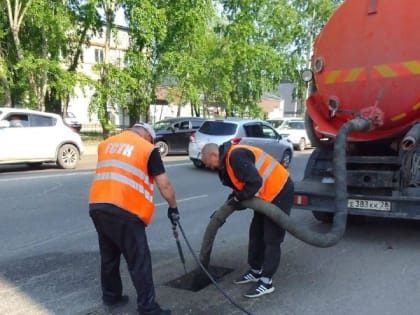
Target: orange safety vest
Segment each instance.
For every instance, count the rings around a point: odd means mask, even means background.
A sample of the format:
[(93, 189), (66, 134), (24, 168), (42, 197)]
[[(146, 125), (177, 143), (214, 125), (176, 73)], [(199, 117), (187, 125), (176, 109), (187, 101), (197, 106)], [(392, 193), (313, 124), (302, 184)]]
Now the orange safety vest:
[(125, 131), (115, 136), (111, 137), (100, 143), (98, 150), (98, 161), (95, 176), (92, 183), (89, 196), (89, 203), (107, 203), (115, 205), (128, 211), (136, 215), (146, 224), (150, 223), (153, 213), (154, 206), (153, 201), (153, 185), (154, 179), (148, 176), (147, 169), (148, 160), (151, 153), (155, 146), (132, 131)]
[(230, 156), (234, 150), (241, 148), (247, 149), (253, 153), (255, 157), (255, 167), (262, 179), (262, 185), (255, 196), (266, 201), (270, 202), (279, 194), (287, 180), (289, 175), (287, 170), (276, 160), (271, 156), (259, 148), (251, 146), (237, 144), (239, 145), (232, 145), (229, 149), (226, 155), (225, 160), (226, 169), (229, 177), (236, 190), (239, 191), (244, 187), (245, 183), (238, 180), (235, 176), (230, 163)]

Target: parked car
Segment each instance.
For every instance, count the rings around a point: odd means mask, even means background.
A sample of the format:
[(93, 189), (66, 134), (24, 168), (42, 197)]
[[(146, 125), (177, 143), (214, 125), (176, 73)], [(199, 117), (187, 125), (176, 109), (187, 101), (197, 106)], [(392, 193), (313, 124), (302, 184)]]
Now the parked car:
[(293, 144), (294, 148), (302, 152), (305, 148), (311, 147), (311, 143), (305, 128), (305, 124), (303, 119), (295, 118), (286, 118), (282, 119), (271, 119), (267, 121), (272, 124), (281, 135)]
[(81, 138), (79, 134), (65, 124), (60, 116), (56, 114), (24, 109), (8, 108), (0, 108), (0, 164), (26, 163), (33, 166), (39, 166), (44, 162), (56, 162), (59, 167), (67, 169), (71, 169), (75, 168), (83, 152), (83, 146)]
[(199, 129), (191, 137), (188, 150), (190, 159), (196, 167), (201, 168), (203, 164), (200, 158), (201, 148), (208, 143), (215, 143), (219, 145), (227, 141), (259, 147), (282, 163), (285, 167), (289, 167), (293, 156), (293, 146), (287, 141), (283, 139), (269, 123), (263, 121), (248, 119), (228, 118), (226, 119), (215, 119), (205, 121)]
[(204, 118), (196, 117), (182, 117), (178, 118), (168, 119), (156, 122), (153, 126), (156, 132), (155, 145), (159, 148), (161, 156), (163, 157), (169, 154), (188, 154), (188, 146), (191, 134), (195, 132), (202, 124), (205, 120)]
[(71, 112), (66, 112), (64, 119), (64, 122), (69, 126), (73, 128), (79, 132), (81, 131), (82, 125), (75, 115)]

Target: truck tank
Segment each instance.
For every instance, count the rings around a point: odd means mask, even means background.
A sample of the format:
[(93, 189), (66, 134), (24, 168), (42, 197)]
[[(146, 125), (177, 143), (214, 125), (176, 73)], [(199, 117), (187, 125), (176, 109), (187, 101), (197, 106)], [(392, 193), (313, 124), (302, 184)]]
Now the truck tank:
[(316, 138), (334, 138), (342, 124), (352, 118), (360, 116), (369, 119), (371, 123), (370, 130), (364, 133), (356, 132), (349, 135), (348, 141), (360, 141), (385, 140), (402, 136), (420, 116), (420, 1), (404, 0), (346, 0), (334, 13), (320, 33), (314, 44), (312, 61), (316, 92), (307, 100), (307, 112), (313, 122), (313, 129)]
[(339, 203), (349, 214), (360, 215), (420, 219), (420, 1), (404, 0), (345, 0), (332, 15), (316, 39), (313, 47), (311, 93), (306, 102), (305, 122), (308, 135), (315, 148), (307, 163), (303, 180), (295, 184), (295, 207), (302, 209), (311, 210), (317, 219), (331, 221)]

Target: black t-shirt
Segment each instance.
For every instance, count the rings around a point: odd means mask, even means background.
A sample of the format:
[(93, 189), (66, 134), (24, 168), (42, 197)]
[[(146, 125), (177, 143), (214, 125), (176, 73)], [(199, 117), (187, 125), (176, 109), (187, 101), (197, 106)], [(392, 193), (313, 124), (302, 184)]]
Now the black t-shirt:
[(158, 148), (154, 148), (152, 152), (149, 157), (147, 166), (148, 170), (148, 175), (152, 177), (160, 175), (166, 172), (165, 171), (165, 170), (161, 156)]

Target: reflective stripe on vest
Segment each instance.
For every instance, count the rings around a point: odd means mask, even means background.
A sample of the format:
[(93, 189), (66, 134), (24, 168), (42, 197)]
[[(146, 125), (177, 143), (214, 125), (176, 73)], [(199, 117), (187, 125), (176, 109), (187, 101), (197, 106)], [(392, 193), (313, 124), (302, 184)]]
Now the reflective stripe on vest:
[(154, 148), (152, 144), (131, 131), (125, 131), (118, 135), (109, 138), (100, 144), (98, 150), (98, 161), (96, 171), (89, 195), (89, 203), (109, 203), (117, 206), (136, 215), (146, 224), (150, 223), (153, 213), (154, 206), (153, 201), (153, 177), (149, 177), (147, 173), (147, 166), (149, 157)]
[(262, 179), (262, 185), (256, 194), (256, 196), (264, 200), (271, 202), (274, 198), (282, 189), (289, 175), (286, 169), (277, 161), (271, 156), (258, 148), (246, 145), (232, 145), (227, 154), (226, 155), (226, 168), (231, 181), (237, 190), (241, 190), (245, 184), (236, 178), (230, 164), (230, 156), (233, 150), (241, 148), (247, 149), (253, 153), (255, 157), (255, 168), (257, 169), (258, 173)]
[[(131, 173), (142, 180), (152, 192), (153, 190), (153, 183), (150, 182), (149, 177), (145, 173), (129, 164), (121, 161), (115, 160), (106, 160), (99, 162), (97, 165), (97, 169), (98, 169), (111, 166), (125, 170), (130, 173)], [(127, 184), (130, 182), (135, 182), (127, 178)]]
[(153, 201), (153, 196), (148, 193), (142, 185), (120, 174), (111, 172), (106, 172), (104, 173), (100, 173), (95, 175), (95, 180), (115, 180), (127, 185), (136, 190), (140, 193), (143, 194), (146, 199), (151, 202)]

